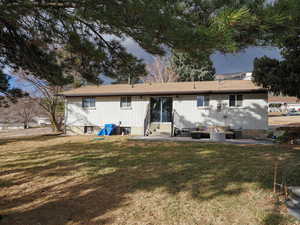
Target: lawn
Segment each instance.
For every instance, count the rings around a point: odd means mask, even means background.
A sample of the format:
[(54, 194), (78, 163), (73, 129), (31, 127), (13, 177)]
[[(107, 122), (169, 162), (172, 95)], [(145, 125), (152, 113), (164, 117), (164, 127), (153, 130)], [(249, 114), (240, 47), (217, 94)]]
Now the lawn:
[[(0, 140), (0, 225), (60, 225), (95, 224), (150, 225), (203, 225), (212, 224), (233, 225), (260, 224), (265, 225), (300, 224), (287, 214), (282, 201), (282, 196), (273, 195), (272, 190), (274, 161), (279, 160), (279, 174), (285, 171), (287, 163), (292, 164), (300, 162), (300, 151), (297, 147), (281, 146), (244, 146), (220, 144), (154, 142), (138, 142), (130, 141), (123, 137), (108, 138), (104, 141), (95, 141), (92, 136), (70, 137), (43, 136), (45, 137), (31, 137), (6, 140)], [(300, 176), (296, 178), (300, 181)]]

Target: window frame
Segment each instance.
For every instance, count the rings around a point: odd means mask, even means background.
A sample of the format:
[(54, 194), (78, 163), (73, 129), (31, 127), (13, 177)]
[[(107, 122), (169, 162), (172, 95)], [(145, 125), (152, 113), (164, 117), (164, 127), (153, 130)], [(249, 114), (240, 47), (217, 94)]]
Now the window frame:
[[(132, 96), (121, 96), (120, 99), (120, 108), (123, 109), (132, 109)], [(124, 105), (122, 104), (127, 103)], [(125, 98), (125, 102), (124, 100)]]
[[(228, 103), (229, 108), (242, 108), (243, 106), (244, 97), (243, 94), (230, 94), (228, 97), (229, 105)], [(234, 96), (234, 105), (231, 105), (231, 99), (232, 101), (231, 97)]]
[[(82, 97), (82, 108), (85, 109), (95, 109), (96, 107), (96, 98), (94, 97)], [(89, 101), (86, 101), (87, 100)], [(91, 101), (92, 100), (94, 101)]]
[[(210, 106), (210, 96), (208, 95), (197, 95), (196, 98), (196, 104), (197, 108), (203, 109), (204, 108), (209, 108)], [(198, 105), (198, 98), (201, 97), (203, 98), (202, 102), (204, 103), (202, 105)]]
[(84, 134), (93, 134), (94, 132), (94, 126), (84, 126)]

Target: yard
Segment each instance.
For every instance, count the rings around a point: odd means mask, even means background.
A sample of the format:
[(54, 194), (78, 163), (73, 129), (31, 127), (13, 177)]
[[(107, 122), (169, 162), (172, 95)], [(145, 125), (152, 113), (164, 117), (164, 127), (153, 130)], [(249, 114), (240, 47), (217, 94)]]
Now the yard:
[(300, 116), (285, 116), (278, 114), (273, 113), (270, 117), (269, 115), (269, 120), (268, 122), (270, 126), (300, 126)]
[(288, 215), (280, 197), (273, 195), (272, 190), (274, 160), (279, 159), (279, 174), (283, 171), (287, 162), (294, 164), (300, 162), (300, 147), (215, 144), (160, 142), (132, 142), (123, 137), (112, 137), (100, 142), (89, 136), (72, 137), (40, 136), (0, 140), (0, 225), (73, 225), (77, 224), (168, 225), (175, 224), (193, 225), (220, 224), (224, 225), (247, 224), (277, 225), (282, 224), (300, 224)]

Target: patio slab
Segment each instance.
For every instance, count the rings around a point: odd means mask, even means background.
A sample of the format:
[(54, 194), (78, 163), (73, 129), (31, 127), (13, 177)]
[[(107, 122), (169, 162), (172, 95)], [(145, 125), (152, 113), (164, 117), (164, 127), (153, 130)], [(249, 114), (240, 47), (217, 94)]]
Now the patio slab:
[[(185, 142), (194, 142), (213, 143), (217, 143), (214, 141), (209, 140), (211, 139), (193, 139), (190, 137), (179, 137), (159, 136), (135, 136), (128, 139), (133, 140), (152, 141), (166, 141)], [(222, 142), (217, 142), (219, 143), (238, 144), (249, 144), (258, 145), (256, 144), (263, 145), (271, 145), (274, 143), (270, 140), (264, 140), (246, 139), (226, 139), (226, 141)]]

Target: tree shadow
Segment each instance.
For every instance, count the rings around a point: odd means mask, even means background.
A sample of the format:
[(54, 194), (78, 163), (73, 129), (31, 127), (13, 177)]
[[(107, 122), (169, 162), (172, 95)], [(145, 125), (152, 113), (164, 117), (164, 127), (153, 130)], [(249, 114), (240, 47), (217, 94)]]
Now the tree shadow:
[[(27, 178), (36, 179), (40, 177), (58, 179), (54, 184), (43, 185), (25, 194), (12, 198), (4, 197), (0, 207), (10, 212), (3, 221), (3, 224), (37, 224), (41, 223), (46, 225), (67, 224), (71, 222), (85, 224), (101, 224), (113, 222), (113, 218), (103, 216), (108, 212), (114, 209), (122, 208), (128, 204), (128, 194), (143, 191), (151, 192), (159, 188), (171, 195), (176, 195), (182, 192), (187, 192), (192, 198), (201, 201), (207, 201), (220, 197), (239, 195), (247, 190), (243, 184), (249, 184), (254, 187), (271, 191), (273, 180), (272, 174), (273, 168), (272, 160), (280, 155), (285, 160), (300, 160), (300, 152), (289, 150), (284, 150), (279, 147), (271, 146), (248, 146), (244, 147), (232, 145), (193, 143), (151, 143), (128, 141), (124, 143), (113, 142), (91, 143), (68, 143), (36, 148), (29, 153), (23, 155), (24, 162), (18, 161), (1, 166), (1, 170), (11, 173), (18, 172), (23, 174), (20, 179), (14, 178), (13, 183), (8, 184), (7, 188), (17, 185), (23, 185), (31, 181)], [(264, 219), (265, 224), (279, 224), (279, 218), (277, 223), (276, 218), (277, 212), (273, 212)], [(35, 200), (41, 198), (46, 198), (49, 194), (48, 200), (34, 207), (25, 207)], [(23, 206), (23, 210), (12, 210)], [(30, 160), (40, 159), (34, 163)], [(71, 176), (75, 173), (81, 176)]]

